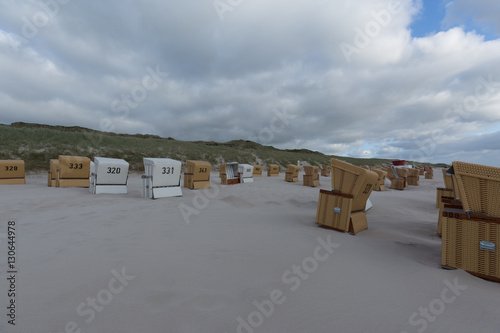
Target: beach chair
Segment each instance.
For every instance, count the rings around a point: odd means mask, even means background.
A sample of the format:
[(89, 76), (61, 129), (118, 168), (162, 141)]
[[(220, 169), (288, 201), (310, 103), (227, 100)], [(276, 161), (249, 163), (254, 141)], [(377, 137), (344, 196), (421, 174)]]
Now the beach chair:
[[(442, 244), (441, 263), (443, 268), (463, 269), (474, 275), (496, 281), (500, 281), (500, 251), (498, 247), (500, 243), (500, 168), (462, 162), (453, 162), (452, 166), (445, 174), (451, 176), (453, 187), (453, 204), (444, 203), (444, 207), (440, 214), (442, 218)], [(443, 201), (448, 199), (442, 198)]]
[(316, 224), (339, 231), (355, 234), (367, 228), (366, 212), (368, 199), (378, 179), (378, 174), (342, 161), (331, 159), (332, 175), (332, 191), (320, 190), (316, 220)]
[(304, 186), (308, 186), (315, 187), (320, 185), (319, 177), (320, 169), (318, 166), (314, 166), (306, 165), (304, 168), (305, 175), (303, 175), (303, 184)]
[(331, 166), (329, 165), (322, 165), (321, 170), (321, 176), (323, 176), (327, 177), (331, 175)]
[(182, 196), (182, 189), (180, 184), (182, 163), (179, 161), (167, 158), (143, 158), (145, 173), (142, 177), (142, 197), (154, 199), (167, 197)]
[(238, 163), (236, 162), (227, 162), (229, 163), (225, 163), (221, 164), (221, 170), (219, 171), (221, 176), (221, 184), (224, 185), (231, 185), (240, 183), (240, 181), (238, 169)]
[(128, 181), (128, 177), (129, 163), (122, 159), (95, 157), (94, 160), (94, 167), (91, 166), (90, 175), (90, 182), (89, 191), (93, 194), (107, 193), (108, 194), (126, 194), (128, 191), (127, 187)]
[(403, 190), (406, 188), (406, 179), (403, 177), (399, 176), (397, 170), (394, 166), (391, 166), (387, 168), (386, 167), (387, 177), (391, 182), (390, 189)]
[(274, 176), (279, 176), (279, 173), (280, 169), (279, 165), (275, 164), (268, 164), (267, 169), (267, 176), (276, 177)]
[(425, 179), (433, 179), (433, 171), (432, 167), (426, 167), (425, 170)]
[(187, 171), (184, 175), (184, 187), (186, 188), (193, 189), (210, 188), (210, 179), (211, 165), (209, 162), (196, 160), (187, 160), (186, 163)]
[(386, 190), (385, 185), (385, 180), (387, 177), (387, 172), (381, 169), (377, 168), (373, 168), (372, 171), (376, 173), (377, 173), (378, 177), (377, 182), (373, 190), (378, 191), (384, 191)]
[(253, 165), (253, 177), (261, 177), (262, 175), (262, 166), (260, 165)]
[(0, 185), (17, 185), (26, 184), (25, 173), (25, 164), (24, 160), (0, 160)]
[(240, 183), (250, 183), (254, 181), (253, 178), (253, 166), (248, 164), (239, 164), (238, 168), (238, 172), (240, 181)]
[(56, 187), (83, 187), (88, 188), (90, 185), (90, 166), (91, 162), (89, 158), (80, 156), (59, 155), (58, 168), (56, 174)]
[(287, 167), (287, 171), (285, 174), (285, 181), (290, 182), (298, 182), (298, 176), (300, 169), (300, 167), (296, 165), (291, 165), (290, 163)]
[(406, 168), (408, 174), (407, 179), (407, 181), (408, 185), (413, 186), (418, 186), (420, 185), (419, 180), (419, 171), (418, 169), (410, 168)]
[(408, 183), (409, 169), (405, 167), (394, 167), (399, 177), (404, 179), (404, 184), (405, 188), (408, 187)]

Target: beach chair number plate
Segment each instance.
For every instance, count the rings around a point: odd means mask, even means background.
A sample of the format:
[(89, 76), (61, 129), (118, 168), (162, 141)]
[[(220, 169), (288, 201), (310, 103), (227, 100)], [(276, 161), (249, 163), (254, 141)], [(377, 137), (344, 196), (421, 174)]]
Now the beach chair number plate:
[(69, 163), (69, 168), (72, 169), (83, 169), (83, 164), (81, 163)]
[(17, 171), (18, 169), (18, 167), (16, 166), (5, 166), (5, 171)]
[(363, 190), (363, 194), (368, 194), (371, 189), (372, 185), (373, 184), (367, 184), (364, 191)]
[(120, 174), (121, 172), (121, 168), (117, 167), (108, 167), (107, 169), (107, 173), (110, 174)]
[(162, 167), (162, 174), (173, 174), (174, 172), (174, 167)]

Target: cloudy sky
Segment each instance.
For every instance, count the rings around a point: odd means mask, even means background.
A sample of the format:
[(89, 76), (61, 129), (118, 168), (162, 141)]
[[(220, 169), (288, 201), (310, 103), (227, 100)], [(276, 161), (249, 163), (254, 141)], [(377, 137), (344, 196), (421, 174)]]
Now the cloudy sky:
[(27, 122), (86, 127), (123, 133), (149, 133), (184, 140), (216, 140), (248, 139), (282, 148), (304, 148), (343, 156), (393, 158), (448, 163), (454, 160), (500, 166), (500, 3), (496, 0), (297, 0), (182, 0), (119, 0), (96, 1), (68, 0), (0, 0), (0, 123)]

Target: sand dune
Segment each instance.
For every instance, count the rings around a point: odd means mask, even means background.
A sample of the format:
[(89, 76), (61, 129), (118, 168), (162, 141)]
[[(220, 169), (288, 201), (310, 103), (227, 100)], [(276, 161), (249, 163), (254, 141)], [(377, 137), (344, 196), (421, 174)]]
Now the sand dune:
[[(16, 220), (18, 245), (17, 316), (16, 327), (7, 323), (6, 241), (0, 238), (2, 318), (0, 324), (0, 332), (38, 333), (83, 332), (317, 332), (500, 332), (499, 284), (474, 277), (463, 271), (448, 271), (440, 268), (440, 239), (436, 234), (438, 212), (435, 206), (435, 188), (442, 185), (442, 179), (427, 180), (421, 177), (421, 186), (398, 191), (373, 192), (370, 198), (374, 207), (367, 212), (369, 229), (354, 236), (318, 227), (314, 223), (319, 189), (284, 182), (284, 176), (255, 178), (255, 183), (224, 186), (213, 172), (211, 190), (183, 190), (183, 197), (152, 200), (140, 198), (140, 175), (130, 175), (128, 195), (93, 195), (83, 188), (47, 188), (45, 175), (29, 177), (25, 186), (0, 186), (2, 202), (0, 232), (6, 233), (6, 221)], [(321, 177), (322, 188), (330, 189), (330, 177)]]

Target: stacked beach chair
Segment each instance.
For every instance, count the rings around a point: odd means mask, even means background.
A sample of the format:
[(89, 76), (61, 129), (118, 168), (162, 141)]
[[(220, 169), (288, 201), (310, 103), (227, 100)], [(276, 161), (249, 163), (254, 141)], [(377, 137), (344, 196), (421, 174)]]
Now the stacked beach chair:
[(315, 187), (320, 185), (319, 177), (320, 169), (318, 166), (314, 166), (306, 165), (304, 168), (305, 175), (303, 175), (303, 184), (304, 186), (308, 186)]
[(236, 162), (229, 162), (227, 163), (221, 163), (219, 171), (219, 174), (221, 178), (221, 184), (224, 185), (231, 185), (240, 183), (239, 173), (238, 168), (238, 163)]
[(384, 191), (386, 190), (385, 185), (385, 180), (387, 176), (387, 171), (377, 168), (373, 168), (372, 171), (376, 173), (377, 173), (378, 177), (377, 182), (373, 190), (378, 191)]
[(425, 179), (433, 179), (433, 168), (431, 167), (427, 167), (423, 168), (425, 169)]
[(296, 165), (289, 164), (287, 167), (287, 171), (285, 174), (285, 181), (290, 182), (298, 182), (299, 179), (298, 176), (300, 169), (300, 167)]
[(491, 280), (500, 281), (500, 168), (486, 166), (462, 162), (453, 162), (452, 166), (446, 173), (452, 177), (453, 190), (455, 202), (451, 204), (445, 203), (441, 213), (444, 218), (442, 228), (442, 248), (441, 263), (443, 268), (463, 269), (474, 275)]
[(407, 170), (408, 177), (407, 175), (407, 181), (408, 185), (414, 186), (418, 186), (420, 185), (419, 180), (419, 169), (409, 168), (405, 170)]
[(395, 170), (399, 178), (403, 178), (404, 180), (404, 186), (405, 188), (408, 187), (408, 182), (409, 170), (408, 168), (400, 167), (394, 167)]
[(325, 176), (326, 177), (330, 176), (331, 172), (331, 168), (330, 165), (322, 165), (321, 170), (321, 176)]
[(187, 171), (184, 175), (184, 187), (186, 188), (193, 189), (210, 188), (210, 179), (211, 165), (209, 162), (196, 160), (187, 160), (186, 165)]
[(275, 164), (268, 164), (267, 176), (276, 177), (274, 176), (279, 176), (279, 173), (280, 169), (279, 165)]
[(331, 159), (332, 173), (332, 186), (333, 190), (320, 190), (316, 219), (316, 224), (339, 231), (355, 234), (367, 228), (367, 220), (365, 215), (368, 199), (378, 179), (377, 173), (358, 167), (346, 162), (340, 161), (335, 159)]
[(391, 182), (390, 189), (403, 190), (406, 188), (406, 179), (398, 174), (398, 168), (393, 167), (395, 166), (386, 167), (387, 177)]
[(262, 166), (260, 165), (253, 165), (253, 177), (261, 177), (262, 175)]
[(25, 175), (25, 162), (22, 160), (0, 160), (0, 184), (7, 185), (13, 185), (26, 184)]

